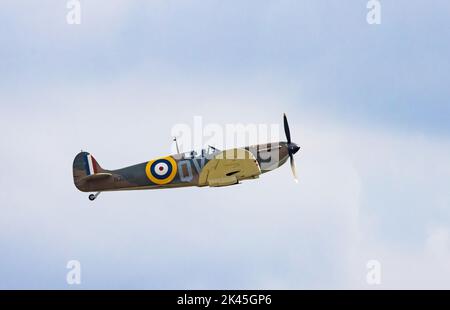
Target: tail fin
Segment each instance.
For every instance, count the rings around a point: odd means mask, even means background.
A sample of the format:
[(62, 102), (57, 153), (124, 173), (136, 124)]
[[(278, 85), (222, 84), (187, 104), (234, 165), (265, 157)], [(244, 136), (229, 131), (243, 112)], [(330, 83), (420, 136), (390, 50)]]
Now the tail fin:
[(96, 174), (105, 172), (105, 170), (100, 166), (96, 160), (90, 153), (86, 152), (80, 152), (75, 158), (73, 164), (73, 176), (75, 184), (82, 179), (89, 176)]

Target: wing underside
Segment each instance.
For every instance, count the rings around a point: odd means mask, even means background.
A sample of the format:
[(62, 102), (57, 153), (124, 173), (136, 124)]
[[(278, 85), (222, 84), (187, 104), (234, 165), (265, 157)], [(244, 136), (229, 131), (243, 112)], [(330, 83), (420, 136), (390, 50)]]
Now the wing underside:
[(244, 149), (234, 149), (222, 152), (217, 155), (210, 161), (206, 164), (201, 173), (199, 179), (199, 186), (206, 186), (217, 187), (238, 184), (240, 180), (251, 179), (258, 178), (261, 173), (259, 165), (252, 153)]

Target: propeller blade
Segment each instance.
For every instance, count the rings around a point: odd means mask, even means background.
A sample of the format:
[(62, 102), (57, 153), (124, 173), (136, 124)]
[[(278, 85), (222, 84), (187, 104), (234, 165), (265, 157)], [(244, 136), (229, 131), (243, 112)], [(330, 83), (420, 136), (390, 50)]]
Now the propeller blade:
[(297, 184), (298, 182), (298, 180), (296, 172), (296, 168), (293, 156), (291, 153), (290, 158), (290, 163), (292, 172), (294, 177), (294, 180)]
[(285, 112), (284, 115), (284, 126), (285, 134), (287, 139), (287, 143), (290, 144), (291, 142), (291, 138), (289, 126), (287, 118)]

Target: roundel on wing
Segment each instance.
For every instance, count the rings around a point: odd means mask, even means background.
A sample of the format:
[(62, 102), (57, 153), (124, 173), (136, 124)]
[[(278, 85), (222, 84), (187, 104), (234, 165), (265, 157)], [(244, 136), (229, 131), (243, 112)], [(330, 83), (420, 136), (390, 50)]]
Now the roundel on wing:
[(169, 183), (173, 180), (177, 172), (177, 163), (173, 158), (169, 156), (170, 157), (166, 157), (154, 160), (148, 162), (146, 166), (146, 174), (149, 180), (154, 183), (161, 185)]

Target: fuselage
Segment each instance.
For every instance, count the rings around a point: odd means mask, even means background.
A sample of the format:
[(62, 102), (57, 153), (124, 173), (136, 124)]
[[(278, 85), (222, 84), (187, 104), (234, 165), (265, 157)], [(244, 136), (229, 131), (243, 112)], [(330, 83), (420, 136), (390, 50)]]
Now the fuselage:
[[(212, 160), (216, 158), (221, 151), (214, 149), (208, 152), (203, 149), (199, 155), (194, 152), (179, 154), (175, 154), (159, 158), (139, 164), (116, 170), (105, 170), (98, 166), (98, 172), (102, 174), (108, 175), (108, 177), (94, 180), (89, 180), (86, 176), (86, 165), (82, 159), (87, 153), (83, 152), (77, 155), (74, 162), (74, 181), (76, 186), (79, 190), (84, 192), (105, 191), (132, 190), (181, 187), (192, 186), (205, 186), (198, 182), (204, 167)], [(286, 142), (277, 142), (275, 143), (261, 144), (242, 148), (251, 153), (254, 158), (257, 162), (261, 173), (266, 173), (279, 167), (285, 163), (289, 157), (288, 146)]]

